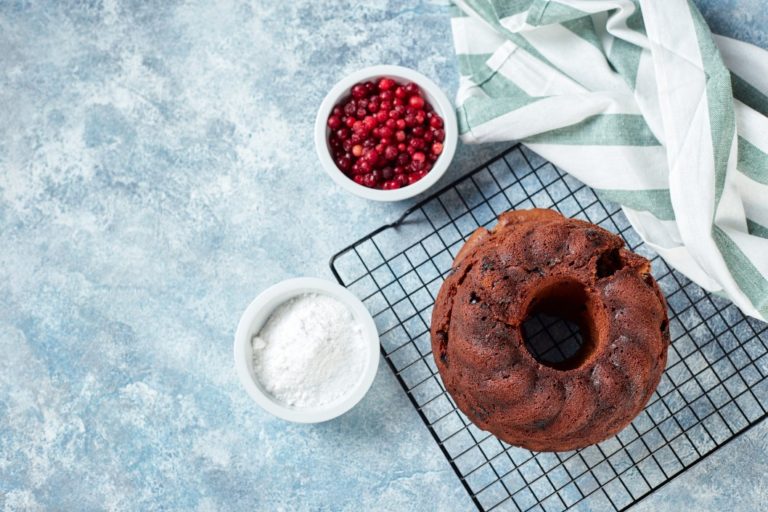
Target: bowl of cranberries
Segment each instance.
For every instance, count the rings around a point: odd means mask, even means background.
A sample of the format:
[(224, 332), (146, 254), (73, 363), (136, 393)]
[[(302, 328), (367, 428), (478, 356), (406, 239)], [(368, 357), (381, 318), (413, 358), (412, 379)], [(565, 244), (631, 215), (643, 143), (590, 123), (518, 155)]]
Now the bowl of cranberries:
[(349, 75), (334, 86), (321, 104), (315, 123), (315, 143), (318, 155), (326, 171), (337, 184), (358, 196), (379, 201), (397, 201), (412, 197), (428, 189), (445, 173), (455, 152), (457, 140), (457, 124), (453, 106), (444, 93), (427, 77), (411, 69), (386, 65), (366, 68)]

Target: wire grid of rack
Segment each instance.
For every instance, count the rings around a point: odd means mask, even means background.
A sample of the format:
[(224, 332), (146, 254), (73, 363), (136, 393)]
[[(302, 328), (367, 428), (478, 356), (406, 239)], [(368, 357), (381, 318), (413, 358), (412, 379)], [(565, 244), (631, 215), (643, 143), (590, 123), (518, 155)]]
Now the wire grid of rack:
[[(398, 221), (382, 227), (332, 257), (331, 268), (338, 281), (362, 299), (377, 323), (383, 356), (478, 509), (500, 511), (625, 510), (764, 418), (768, 409), (768, 325), (746, 317), (728, 301), (707, 293), (669, 266), (645, 246), (618, 206), (602, 200), (589, 188), (519, 144), (407, 210)], [(572, 452), (537, 453), (511, 446), (474, 426), (446, 393), (430, 352), (429, 326), (433, 302), (454, 257), (465, 240), (478, 226), (491, 227), (500, 212), (535, 207), (554, 208), (566, 216), (584, 219), (620, 234), (632, 250), (652, 260), (652, 270), (669, 303), (671, 339), (666, 372), (644, 411), (618, 435), (600, 444)], [(567, 330), (555, 340), (566, 343), (572, 337)], [(539, 332), (552, 326), (542, 323)]]

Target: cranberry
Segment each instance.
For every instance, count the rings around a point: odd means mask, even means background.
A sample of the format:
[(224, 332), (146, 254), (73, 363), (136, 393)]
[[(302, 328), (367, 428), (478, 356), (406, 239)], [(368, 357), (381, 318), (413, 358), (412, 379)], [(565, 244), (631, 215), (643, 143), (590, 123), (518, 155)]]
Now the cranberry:
[(379, 103), (377, 102), (370, 102), (367, 107), (369, 112), (374, 113), (378, 112), (380, 107)]
[(391, 79), (387, 78), (381, 78), (379, 81), (378, 86), (379, 90), (383, 91), (387, 91), (396, 85), (395, 81)]
[(386, 119), (385, 126), (393, 130), (396, 128), (396, 121), (393, 119)]
[(363, 122), (365, 126), (368, 131), (372, 130), (373, 128), (377, 126), (377, 122), (376, 119), (371, 116), (368, 116), (364, 118)]
[(381, 173), (381, 177), (385, 180), (391, 180), (395, 175), (395, 173), (392, 167), (387, 166), (387, 167), (382, 168)]
[(426, 131), (423, 137), (426, 142), (432, 142), (434, 138), (433, 132), (431, 131)]
[(427, 174), (428, 170), (423, 170), (419, 171), (409, 174), (407, 178), (409, 185), (414, 183), (421, 179)]
[(363, 185), (367, 187), (372, 188), (377, 184), (378, 180), (376, 176), (375, 177), (374, 172), (371, 172), (363, 176)]
[(357, 134), (364, 134), (366, 130), (366, 127), (362, 121), (357, 121), (353, 124), (352, 128), (353, 132)]
[(418, 110), (415, 115), (417, 124), (420, 125), (424, 124), (425, 120), (425, 115), (424, 111)]
[(373, 148), (376, 144), (376, 142), (372, 139), (368, 139), (368, 138), (363, 141), (363, 147), (366, 148)]
[(442, 153), (443, 149), (443, 144), (439, 142), (435, 142), (432, 146), (432, 152), (436, 155), (438, 155)]
[(342, 147), (346, 152), (350, 152), (354, 144), (353, 143), (350, 138), (342, 141)]
[(405, 152), (407, 147), (407, 146), (403, 141), (401, 144), (400, 142), (397, 146), (399, 152)]
[(398, 151), (396, 147), (391, 145), (387, 146), (385, 150), (384, 155), (387, 160), (392, 160), (398, 157)]
[(354, 117), (350, 116), (345, 119), (344, 123), (350, 128), (353, 126), (356, 121), (356, 120)]
[(410, 155), (407, 153), (400, 153), (397, 158), (397, 163), (402, 166), (406, 166), (410, 163), (411, 159)]
[(416, 126), (418, 127), (413, 128), (412, 133), (415, 137), (423, 137), (425, 132), (425, 131), (424, 127), (420, 126)]
[(409, 105), (412, 107), (416, 109), (421, 109), (423, 108), (425, 103), (423, 98), (420, 96), (416, 95), (409, 97)]
[(354, 145), (363, 142), (363, 138), (357, 133), (353, 133), (350, 137), (350, 139), (349, 139), (353, 144)]
[(411, 82), (411, 83), (406, 84), (404, 88), (405, 92), (409, 95), (419, 94), (420, 92), (419, 88), (416, 84)]
[(342, 117), (343, 115), (343, 111), (341, 107), (337, 106), (333, 108), (332, 113), (333, 116)]
[(340, 156), (336, 161), (337, 166), (342, 170), (344, 171), (348, 171), (351, 167), (351, 163), (350, 159), (345, 156)]
[(357, 107), (354, 101), (350, 101), (345, 105), (343, 110), (346, 115), (350, 116), (354, 115), (357, 109)]
[(444, 130), (440, 129), (433, 131), (435, 140), (440, 142), (444, 141), (445, 135), (445, 134)]
[(418, 161), (423, 163), (426, 158), (425, 154), (422, 152), (417, 152), (412, 155), (412, 160), (414, 161)]
[(392, 103), (389, 101), (382, 101), (380, 105), (380, 110), (384, 110), (389, 111), (392, 107)]
[(368, 105), (369, 101), (367, 98), (363, 98), (357, 100), (356, 104), (358, 108), (358, 110), (361, 108), (366, 109)]
[(377, 122), (382, 123), (388, 121), (389, 117), (388, 111), (381, 109), (376, 114), (376, 118)]
[(390, 101), (393, 99), (392, 94), (390, 91), (386, 90), (379, 94), (379, 98), (383, 101)]
[(390, 181), (385, 181), (382, 188), (385, 190), (389, 190), (401, 188), (402, 185), (398, 182), (394, 180), (388, 180)]
[(425, 146), (425, 142), (424, 140), (420, 138), (415, 137), (410, 140), (409, 145), (417, 149), (423, 149)]
[(358, 144), (353, 147), (351, 153), (356, 157), (360, 157), (363, 153), (363, 148), (362, 146)]
[(364, 108), (361, 107), (357, 109), (356, 113), (356, 117), (359, 119), (363, 119), (367, 114), (367, 110)]
[(400, 130), (404, 130), (406, 127), (406, 122), (402, 119), (398, 119), (396, 122), (396, 127)]
[(328, 119), (327, 123), (329, 128), (333, 130), (338, 129), (342, 124), (341, 118), (335, 115), (331, 115)]
[(380, 134), (379, 136), (383, 138), (390, 138), (393, 136), (394, 132), (391, 128), (386, 125), (379, 129)]
[(336, 150), (341, 147), (341, 140), (338, 138), (332, 135), (329, 140), (329, 146), (335, 150)]
[(343, 141), (348, 139), (350, 135), (350, 133), (349, 129), (345, 128), (341, 128), (336, 131), (336, 135), (339, 139)]
[(398, 106), (403, 106), (404, 104), (404, 103), (403, 99), (399, 98), (395, 98), (393, 101), (393, 105)]
[(376, 86), (373, 82), (369, 81), (368, 81), (364, 83), (367, 95), (375, 91), (376, 87)]
[(443, 121), (441, 117), (437, 116), (432, 116), (430, 119), (430, 123), (428, 124), (434, 128), (442, 128), (443, 124)]
[(408, 177), (405, 175), (399, 175), (394, 178), (394, 179), (398, 184), (401, 187), (407, 186), (409, 184)]
[(360, 185), (364, 185), (364, 177), (361, 175), (356, 175), (353, 177), (353, 181), (358, 184)]
[(394, 94), (396, 98), (402, 99), (406, 97), (408, 95), (407, 94), (404, 87), (400, 86), (395, 89), (395, 90)]
[(404, 166), (400, 165), (396, 166), (395, 165), (394, 172), (397, 175), (404, 174), (406, 173), (406, 169)]
[(357, 99), (362, 98), (367, 94), (366, 88), (364, 84), (363, 84), (357, 83), (359, 84), (354, 85), (351, 90), (352, 97)]
[(405, 141), (406, 137), (406, 135), (404, 131), (402, 130), (398, 130), (395, 134), (395, 139), (400, 142)]

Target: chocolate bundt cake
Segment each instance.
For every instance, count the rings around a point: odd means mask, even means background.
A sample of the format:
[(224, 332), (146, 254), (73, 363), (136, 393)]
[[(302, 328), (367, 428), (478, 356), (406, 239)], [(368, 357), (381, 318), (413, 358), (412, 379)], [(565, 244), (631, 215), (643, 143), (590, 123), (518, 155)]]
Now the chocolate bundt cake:
[[(669, 337), (666, 303), (650, 271), (650, 261), (624, 248), (622, 238), (590, 223), (564, 217), (552, 210), (536, 209), (502, 213), (494, 230), (477, 229), (455, 257), (452, 271), (439, 290), (432, 316), (431, 338), (434, 358), (445, 386), (460, 409), (478, 426), (508, 443), (536, 451), (568, 451), (599, 442), (613, 436), (639, 414), (657, 386), (665, 366)], [(522, 328), (524, 320), (536, 314), (555, 315), (578, 324), (583, 344), (573, 357), (556, 363), (536, 359), (527, 347)]]

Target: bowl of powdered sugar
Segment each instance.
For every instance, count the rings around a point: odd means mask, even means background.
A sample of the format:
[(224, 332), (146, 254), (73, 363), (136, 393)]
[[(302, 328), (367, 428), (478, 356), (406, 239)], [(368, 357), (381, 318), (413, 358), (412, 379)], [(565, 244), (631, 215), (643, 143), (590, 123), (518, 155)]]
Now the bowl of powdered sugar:
[(281, 282), (264, 291), (249, 305), (240, 320), (235, 337), (235, 359), (238, 375), (244, 388), (261, 407), (276, 416), (293, 422), (312, 423), (326, 421), (343, 414), (360, 401), (372, 384), (379, 361), (378, 334), (372, 318), (359, 299), (341, 286), (321, 279), (297, 278)]

